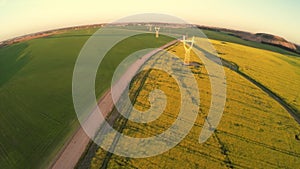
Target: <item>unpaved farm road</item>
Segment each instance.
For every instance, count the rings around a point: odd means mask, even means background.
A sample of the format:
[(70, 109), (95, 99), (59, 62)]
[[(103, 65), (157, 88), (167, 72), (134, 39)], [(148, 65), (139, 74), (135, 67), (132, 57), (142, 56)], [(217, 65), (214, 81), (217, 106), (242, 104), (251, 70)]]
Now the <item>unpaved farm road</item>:
[[(65, 145), (61, 151), (50, 165), (49, 168), (54, 169), (71, 169), (75, 167), (81, 156), (85, 151), (90, 141), (90, 137), (87, 135), (81, 126), (75, 133), (69, 142)], [(139, 59), (132, 64), (122, 76), (113, 87), (114, 90), (120, 97), (123, 92), (134, 76), (135, 74), (148, 59), (155, 54), (164, 49), (178, 42), (178, 40), (174, 40), (163, 46), (150, 52)], [(114, 105), (111, 93), (111, 89), (107, 90), (99, 101), (97, 106), (100, 108), (103, 115), (105, 117), (111, 112), (114, 107)], [(87, 119), (85, 123), (89, 128), (89, 132), (92, 132), (94, 136), (97, 133), (98, 129), (101, 124), (98, 124), (99, 120), (99, 116), (97, 111), (93, 111)]]
[[(90, 139), (82, 128), (80, 127), (63, 149), (57, 156), (53, 163), (48, 168), (57, 169), (71, 169), (75, 167), (81, 156), (85, 151), (90, 141)], [(113, 87), (118, 93), (120, 95), (122, 94), (126, 86), (125, 84), (129, 84), (132, 78), (139, 69), (150, 57), (163, 49), (175, 44), (179, 40), (175, 40), (147, 54), (132, 64), (120, 79)], [(235, 64), (226, 60), (222, 59), (223, 66), (227, 67), (236, 72), (254, 84), (268, 94), (272, 98), (278, 102), (281, 106), (287, 110), (296, 121), (300, 124), (300, 118), (296, 115), (296, 111), (291, 106), (278, 96), (270, 90), (247, 75), (242, 72), (240, 72), (238, 66)], [(101, 98), (97, 105), (101, 108), (102, 115), (106, 117), (112, 110), (114, 106), (113, 100), (111, 94), (110, 88)], [(97, 110), (91, 113), (86, 122), (93, 130), (94, 134), (96, 134), (99, 126), (97, 118)], [(195, 45), (195, 49), (196, 48), (201, 51), (206, 55), (210, 55), (209, 58), (213, 57), (217, 57)]]

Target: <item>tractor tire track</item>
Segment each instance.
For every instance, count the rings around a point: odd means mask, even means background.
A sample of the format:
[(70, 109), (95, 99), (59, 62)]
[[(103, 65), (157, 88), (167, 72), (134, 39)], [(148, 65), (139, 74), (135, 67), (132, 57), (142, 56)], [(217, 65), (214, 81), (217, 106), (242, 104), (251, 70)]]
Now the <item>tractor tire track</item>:
[[(79, 161), (81, 157), (85, 152), (91, 140), (82, 127), (79, 128), (70, 139), (63, 147), (54, 159), (49, 164), (48, 168), (55, 169), (61, 169), (59, 168), (70, 169), (75, 167)], [(124, 83), (129, 80), (129, 83), (134, 73), (134, 72), (138, 70), (151, 56), (178, 42), (178, 40), (174, 40), (158, 48), (145, 55), (130, 66), (123, 76), (121, 78), (122, 81), (119, 81), (116, 83)], [(103, 112), (103, 116), (106, 117), (113, 110), (114, 106), (110, 88), (103, 95), (98, 103), (98, 107), (102, 107)], [(88, 124), (94, 134), (97, 134), (98, 128), (100, 124), (97, 123), (97, 111), (93, 111), (87, 119), (85, 123)], [(117, 89), (120, 84), (116, 84), (114, 87), (120, 94), (124, 93), (122, 89)]]
[(226, 67), (237, 73), (241, 76), (243, 77), (259, 88), (272, 98), (284, 108), (294, 119), (299, 125), (300, 123), (300, 119), (298, 110), (294, 108), (282, 98), (272, 91), (266, 87), (262, 84), (243, 72), (239, 70), (239, 66), (235, 63), (222, 58), (220, 58), (213, 54), (203, 49), (196, 45), (194, 45), (195, 48), (200, 51), (203, 52), (206, 57), (217, 64), (220, 64), (214, 60), (221, 59), (222, 66)]

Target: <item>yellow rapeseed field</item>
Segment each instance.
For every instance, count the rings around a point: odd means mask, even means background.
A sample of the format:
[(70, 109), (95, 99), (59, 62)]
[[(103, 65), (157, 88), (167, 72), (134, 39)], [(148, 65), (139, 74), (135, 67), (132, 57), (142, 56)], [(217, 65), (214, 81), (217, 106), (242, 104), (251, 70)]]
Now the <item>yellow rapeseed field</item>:
[[(225, 68), (227, 83), (227, 96), (225, 108), (222, 119), (215, 133), (204, 143), (200, 144), (198, 141), (199, 136), (210, 106), (211, 96), (209, 77), (204, 67), (200, 68), (189, 66), (192, 70), (197, 81), (200, 91), (199, 93), (201, 98), (197, 120), (188, 135), (176, 146), (170, 150), (160, 155), (147, 158), (129, 158), (112, 155), (108, 163), (108, 168), (118, 168), (124, 166), (127, 168), (284, 168), (296, 168), (300, 166), (300, 141), (295, 139), (295, 135), (300, 132), (300, 127), (288, 113), (275, 101), (257, 87), (233, 71)], [(141, 87), (138, 95), (135, 99), (134, 104), (135, 108), (139, 110), (146, 110), (150, 107), (150, 103), (148, 99), (149, 92), (155, 89), (159, 89), (165, 92), (168, 99), (166, 108), (161, 116), (156, 120), (152, 122), (143, 124), (133, 122), (129, 120), (124, 128), (123, 133), (132, 137), (149, 137), (161, 133), (171, 126), (178, 114), (181, 97), (178, 85), (174, 79), (166, 73), (160, 70), (153, 69), (136, 77), (132, 83), (130, 97)], [(270, 53), (274, 58), (269, 61), (261, 56), (247, 56), (247, 47), (213, 41), (218, 51), (224, 53), (222, 57), (236, 61), (246, 73), (253, 73), (253, 78), (264, 79), (264, 82), (280, 86), (270, 89), (278, 89), (284, 88), (273, 77), (267, 78), (262, 78), (279, 73), (279, 77), (290, 82), (289, 78), (284, 76), (286, 72), (279, 70), (274, 70), (274, 73), (269, 71), (260, 78), (258, 70), (262, 71), (272, 65), (272, 61), (276, 61), (287, 66), (286, 71), (292, 71), (293, 64), (289, 63), (293, 58), (287, 58), (285, 62), (278, 53)], [(165, 58), (162, 52), (152, 57), (144, 66), (144, 69), (154, 64), (162, 64), (179, 70), (181, 65), (174, 65), (167, 61), (171, 58)], [(91, 168), (100, 168), (108, 153), (99, 147), (91, 163)], [(183, 44), (179, 43), (167, 49), (170, 52), (175, 54), (180, 57), (171, 59), (183, 59), (184, 53)], [(191, 56), (191, 61), (201, 62), (192, 51)], [(242, 60), (248, 57), (255, 59), (248, 62), (251, 67), (247, 66), (246, 61)], [(298, 90), (295, 86), (291, 85), (290, 92), (294, 92)], [(121, 118), (114, 123), (116, 128), (124, 118)], [(256, 52), (267, 53), (269, 52), (256, 49), (250, 49)], [(287, 99), (294, 99), (287, 94), (283, 96)], [(293, 72), (293, 76), (298, 77), (297, 72)], [(141, 78), (146, 78), (144, 83), (141, 83)], [(236, 53), (229, 53), (236, 48)], [(263, 62), (258, 60), (258, 58), (268, 61)], [(226, 47), (233, 48), (227, 50)], [(183, 80), (185, 75), (182, 75)]]
[(249, 47), (233, 43), (226, 42), (222, 42), (215, 40), (210, 40), (218, 52), (220, 57), (226, 59), (235, 63), (240, 67), (240, 71), (245, 73), (271, 90), (275, 93), (280, 96), (288, 103), (294, 107), (300, 112), (300, 86), (299, 88), (300, 80), (300, 58), (298, 57), (285, 55), (266, 50)]

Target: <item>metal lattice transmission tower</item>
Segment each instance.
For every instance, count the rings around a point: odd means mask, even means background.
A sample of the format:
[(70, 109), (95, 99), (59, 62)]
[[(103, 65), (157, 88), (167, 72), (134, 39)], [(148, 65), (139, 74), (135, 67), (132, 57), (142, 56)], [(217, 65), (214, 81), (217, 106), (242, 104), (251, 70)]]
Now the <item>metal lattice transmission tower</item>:
[(160, 37), (159, 36), (159, 33), (160, 27), (155, 27), (156, 34), (156, 38)]
[[(182, 40), (185, 51), (185, 55), (184, 62), (185, 65), (189, 65), (190, 63), (190, 52), (193, 46), (194, 42), (194, 35), (191, 40), (187, 40), (186, 41), (185, 36), (183, 36), (183, 40)], [(190, 43), (189, 47), (188, 44), (188, 43)]]

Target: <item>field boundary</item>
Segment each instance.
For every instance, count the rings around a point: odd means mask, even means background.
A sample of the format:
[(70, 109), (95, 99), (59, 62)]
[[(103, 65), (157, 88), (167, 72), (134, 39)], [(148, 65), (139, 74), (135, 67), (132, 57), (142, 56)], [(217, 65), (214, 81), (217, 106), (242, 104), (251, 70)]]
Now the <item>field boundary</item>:
[[(54, 162), (50, 164), (48, 168), (55, 169), (62, 169), (60, 168), (69, 169), (74, 168), (86, 150), (90, 142), (90, 138), (86, 134), (82, 127), (79, 128), (74, 134), (71, 138), (67, 145), (63, 146), (63, 149)], [(125, 80), (129, 77), (134, 76), (135, 72), (139, 70), (140, 68), (150, 57), (166, 48), (178, 42), (178, 40), (174, 40), (152, 51), (145, 55), (140, 59), (133, 63), (128, 69), (135, 67), (136, 71), (127, 71), (113, 87), (118, 86), (118, 83), (125, 83), (120, 80)], [(100, 99), (97, 105), (102, 108), (102, 112), (105, 117), (113, 110), (114, 106), (111, 94), (111, 89), (108, 89)], [(92, 125), (94, 134), (99, 130), (95, 126), (94, 116), (97, 111), (93, 111), (93, 112), (87, 119), (85, 123), (88, 123)], [(129, 83), (131, 79), (127, 79), (128, 83)], [(125, 89), (121, 89), (121, 94)]]
[[(254, 79), (248, 75), (243, 72), (239, 70), (239, 66), (235, 63), (222, 58), (220, 58), (222, 63), (222, 66), (226, 67), (237, 73), (241, 76), (243, 77), (259, 88), (273, 99), (283, 107), (294, 119), (299, 125), (300, 123), (300, 118), (297, 112), (298, 112), (297, 110), (290, 105), (282, 98), (272, 91), (259, 82)], [(209, 55), (208, 59), (215, 61), (209, 57), (217, 58), (215, 57), (218, 57), (208, 52), (196, 45), (194, 45), (196, 49), (200, 50), (202, 52), (206, 55)]]

